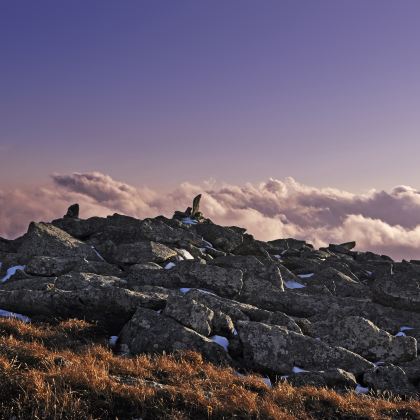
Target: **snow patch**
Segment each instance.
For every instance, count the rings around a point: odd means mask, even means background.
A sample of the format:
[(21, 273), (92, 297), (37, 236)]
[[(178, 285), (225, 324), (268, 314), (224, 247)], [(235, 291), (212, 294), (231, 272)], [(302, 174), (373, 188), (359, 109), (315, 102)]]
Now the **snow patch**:
[(213, 336), (209, 338), (217, 344), (223, 347), (226, 352), (228, 351), (229, 342), (227, 338), (222, 336), (216, 335)]
[(181, 288), (179, 289), (181, 293), (185, 294), (189, 292), (191, 289), (192, 288)]
[(2, 317), (6, 317), (15, 318), (27, 323), (30, 323), (31, 321), (32, 320), (28, 317), (21, 314), (16, 313), (3, 310), (0, 309), (0, 316)]
[(164, 267), (164, 269), (168, 269), (167, 270), (171, 269), (176, 266), (176, 264), (172, 262), (167, 263)]
[(310, 273), (306, 274), (301, 274), (297, 276), (301, 278), (303, 279), (308, 278), (309, 278), (315, 275), (313, 274), (315, 273)]
[(91, 246), (91, 247), (95, 253), (100, 259), (101, 261), (105, 261), (105, 260), (99, 253), (94, 246)]
[(118, 339), (118, 336), (111, 336), (108, 341), (110, 347), (115, 347)]
[(183, 223), (187, 225), (193, 225), (198, 224), (198, 221), (189, 217), (185, 217), (187, 218), (182, 219), (182, 223)]
[(395, 336), (396, 337), (406, 336), (407, 335), (403, 332), (402, 331), (398, 332)]
[(270, 388), (272, 388), (272, 383), (269, 377), (263, 377), (261, 378), (264, 383)]
[(308, 371), (296, 366), (294, 366), (292, 370), (292, 372), (297, 374), (299, 373), (310, 372)]
[(369, 388), (364, 387), (359, 384), (358, 383), (355, 389), (355, 392), (359, 394), (367, 394), (369, 392)]
[(302, 284), (292, 280), (289, 280), (284, 283), (286, 288), (291, 289), (298, 289), (306, 287), (306, 286)]
[(24, 270), (26, 266), (22, 265), (18, 265), (16, 266), (10, 267), (7, 271), (6, 275), (0, 280), (3, 283), (9, 280), (17, 271), (18, 270)]
[(184, 249), (178, 249), (178, 253), (180, 253), (182, 257), (186, 260), (193, 260), (194, 258), (189, 251), (188, 251)]
[(402, 332), (412, 330), (415, 328), (407, 326), (403, 326), (400, 328), (400, 332)]

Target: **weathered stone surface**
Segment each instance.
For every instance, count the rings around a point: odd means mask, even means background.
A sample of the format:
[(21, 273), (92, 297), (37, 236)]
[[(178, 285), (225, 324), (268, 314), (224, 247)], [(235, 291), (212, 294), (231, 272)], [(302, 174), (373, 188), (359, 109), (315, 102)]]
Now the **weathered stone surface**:
[(231, 252), (243, 242), (243, 235), (230, 227), (224, 227), (213, 224), (198, 224), (194, 226), (195, 232), (209, 242), (216, 248), (226, 252)]
[(170, 318), (151, 310), (139, 307), (131, 320), (123, 328), (119, 336), (120, 345), (126, 345), (131, 354), (148, 353), (157, 353), (187, 350), (194, 350), (202, 353), (205, 358), (215, 363), (228, 363), (230, 358), (223, 348), (209, 339), (182, 325)]
[(25, 235), (19, 248), (18, 253), (22, 262), (26, 262), (35, 256), (64, 257), (79, 257), (86, 258), (93, 261), (100, 261), (100, 258), (90, 246), (74, 238), (62, 230), (50, 224), (32, 222), (29, 227), (28, 231)]
[(206, 336), (210, 336), (212, 329), (212, 323), (214, 316), (214, 312), (210, 309), (194, 300), (187, 297), (180, 296), (169, 297), (165, 308), (163, 314), (178, 321), (181, 324), (194, 330), (200, 334)]
[(387, 332), (380, 329), (370, 321), (360, 316), (351, 316), (343, 319), (339, 319), (332, 317), (325, 321), (312, 324), (311, 329), (312, 335), (333, 346), (340, 346), (359, 354), (367, 359), (375, 362), (382, 361), (391, 363), (408, 361), (417, 357), (417, 342), (413, 337), (403, 336), (394, 337)]
[(228, 297), (232, 297), (240, 293), (243, 284), (242, 279), (242, 271), (235, 269), (227, 269), (220, 267), (205, 264), (201, 264), (194, 261), (181, 261), (173, 268), (169, 270), (146, 270), (142, 272), (130, 273), (127, 278), (131, 286), (138, 285), (144, 285), (146, 284), (171, 288), (192, 287), (210, 290), (219, 295)]
[(313, 277), (303, 280), (303, 282), (309, 285), (324, 285), (333, 295), (341, 297), (367, 297), (370, 291), (369, 289), (331, 266), (316, 273)]
[(212, 334), (227, 337), (234, 337), (237, 333), (234, 324), (231, 318), (227, 315), (220, 311), (215, 311), (212, 321)]
[(393, 365), (383, 366), (367, 371), (363, 376), (363, 380), (366, 385), (378, 391), (390, 391), (396, 394), (405, 395), (411, 395), (416, 394), (416, 389), (409, 381), (403, 369)]
[(354, 375), (341, 369), (336, 368), (323, 371), (304, 372), (288, 375), (287, 382), (297, 387), (304, 386), (327, 387), (336, 389), (337, 390), (348, 390), (353, 389), (358, 385)]
[(66, 218), (79, 218), (79, 213), (80, 207), (79, 209), (79, 204), (76, 203), (70, 206), (69, 207), (65, 216), (63, 217)]
[(248, 321), (238, 321), (236, 326), (243, 349), (244, 359), (251, 367), (270, 371), (274, 373), (283, 374), (291, 373), (294, 366), (309, 370), (324, 370), (332, 368), (340, 368), (357, 375), (373, 367), (373, 364), (356, 354), (342, 348), (329, 346), (321, 341), (289, 331), (283, 327)]
[(117, 246), (113, 255), (113, 260), (119, 264), (135, 264), (151, 262), (164, 262), (167, 260), (176, 256), (177, 252), (162, 244), (151, 241), (142, 241), (138, 242), (125, 244), (121, 244)]
[(412, 272), (406, 273), (399, 273), (376, 279), (372, 285), (373, 293), (373, 298), (375, 301), (384, 305), (411, 311), (420, 312), (420, 273)]

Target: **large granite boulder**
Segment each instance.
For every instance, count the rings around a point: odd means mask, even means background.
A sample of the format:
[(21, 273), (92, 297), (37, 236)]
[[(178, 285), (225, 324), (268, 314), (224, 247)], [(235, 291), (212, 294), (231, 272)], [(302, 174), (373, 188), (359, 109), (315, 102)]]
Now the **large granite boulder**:
[(19, 257), (23, 263), (28, 262), (33, 256), (64, 257), (78, 257), (85, 258), (92, 261), (101, 261), (100, 257), (92, 247), (71, 236), (67, 233), (51, 224), (43, 223), (38, 223), (32, 222), (29, 226), (28, 232), (24, 236), (21, 244), (18, 250)]
[(124, 327), (119, 335), (119, 346), (125, 346), (130, 354), (171, 352), (192, 350), (200, 352), (206, 359), (215, 363), (230, 363), (230, 357), (223, 347), (209, 339), (186, 327), (171, 318), (152, 310), (139, 307), (133, 317)]
[(330, 346), (313, 338), (289, 331), (285, 328), (251, 321), (238, 321), (236, 326), (243, 349), (244, 360), (250, 367), (284, 375), (291, 373), (295, 366), (307, 370), (324, 370), (332, 368), (340, 368), (358, 375), (375, 366), (360, 356), (343, 348)]

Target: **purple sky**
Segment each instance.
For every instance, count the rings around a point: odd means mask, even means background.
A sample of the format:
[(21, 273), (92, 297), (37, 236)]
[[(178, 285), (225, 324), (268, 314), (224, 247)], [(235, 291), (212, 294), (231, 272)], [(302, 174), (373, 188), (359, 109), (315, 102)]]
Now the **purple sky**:
[(44, 182), (52, 172), (101, 171), (136, 186), (147, 185), (156, 188), (170, 188), (183, 181), (199, 182), (211, 177), (231, 183), (258, 182), (262, 180), (292, 176), (301, 182), (316, 186), (332, 186), (356, 192), (376, 188), (390, 188), (399, 184), (420, 185), (418, 162), (420, 151), (420, 2), (407, 0), (298, 1), (196, 0), (137, 1), (80, 0), (64, 1), (2, 0), (0, 6), (0, 187)]

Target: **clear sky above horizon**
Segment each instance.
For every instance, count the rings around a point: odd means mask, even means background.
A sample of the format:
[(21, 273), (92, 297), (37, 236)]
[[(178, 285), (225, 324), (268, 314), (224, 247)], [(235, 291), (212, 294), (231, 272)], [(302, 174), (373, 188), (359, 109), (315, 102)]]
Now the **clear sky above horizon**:
[(168, 186), (187, 180), (197, 182), (210, 178), (233, 183), (253, 182), (290, 176), (310, 185), (339, 187), (354, 191), (405, 184), (420, 187), (418, 160), (420, 150), (420, 2), (393, 0), (314, 1), (184, 0), (117, 1), (101, 0), (48, 1), (0, 0), (0, 186), (7, 186), (43, 182), (52, 172), (99, 171), (135, 185)]

